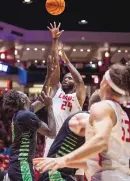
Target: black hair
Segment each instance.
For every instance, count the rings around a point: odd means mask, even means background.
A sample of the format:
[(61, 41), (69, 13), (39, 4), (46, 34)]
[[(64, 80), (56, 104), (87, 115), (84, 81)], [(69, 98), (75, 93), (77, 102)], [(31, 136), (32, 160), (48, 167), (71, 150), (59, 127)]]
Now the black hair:
[(11, 116), (14, 116), (12, 115), (20, 110), (24, 109), (24, 104), (21, 99), (20, 95), (17, 91), (12, 89), (13, 90), (8, 91), (5, 95), (4, 93), (3, 102), (3, 108), (5, 113), (8, 114), (9, 118)]

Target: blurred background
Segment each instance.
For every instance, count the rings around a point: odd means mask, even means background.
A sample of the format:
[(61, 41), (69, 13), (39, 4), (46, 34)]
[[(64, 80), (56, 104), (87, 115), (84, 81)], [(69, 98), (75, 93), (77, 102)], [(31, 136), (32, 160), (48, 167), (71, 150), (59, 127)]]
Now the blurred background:
[[(99, 88), (100, 82), (104, 73), (112, 63), (126, 60), (130, 60), (130, 36), (129, 9), (130, 3), (126, 2), (108, 0), (110, 1), (104, 1), (84, 0), (80, 1), (76, 0), (66, 0), (66, 7), (64, 12), (58, 16), (53, 16), (48, 13), (45, 8), (45, 0), (0, 0), (0, 64), (0, 103), (4, 92), (12, 88), (23, 91), (28, 95), (32, 102), (37, 98), (37, 96), (41, 91), (46, 75), (46, 64), (48, 55), (51, 53), (51, 37), (47, 29), (47, 26), (54, 21), (57, 23), (61, 22), (61, 29), (65, 30), (60, 40), (64, 45), (64, 49), (68, 57), (80, 73), (87, 87), (86, 101), (83, 108), (87, 110), (88, 100), (95, 89)], [(11, 141), (11, 120), (7, 120), (6, 116), (0, 115), (0, 171), (7, 170), (9, 162), (9, 158)], [(43, 156), (43, 149), (44, 137), (38, 135), (37, 156)], [(61, 80), (64, 74), (68, 71), (62, 60), (60, 60), (61, 72)], [(129, 103), (127, 105), (129, 108)]]

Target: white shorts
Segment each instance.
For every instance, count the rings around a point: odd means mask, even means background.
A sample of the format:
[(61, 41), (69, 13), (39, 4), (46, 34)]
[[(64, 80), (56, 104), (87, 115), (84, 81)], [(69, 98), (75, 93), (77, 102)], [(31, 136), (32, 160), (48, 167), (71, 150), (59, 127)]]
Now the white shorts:
[(115, 170), (106, 170), (108, 171), (104, 171), (96, 173), (94, 173), (96, 174), (92, 176), (91, 181), (130, 181), (130, 175), (125, 174), (122, 172)]

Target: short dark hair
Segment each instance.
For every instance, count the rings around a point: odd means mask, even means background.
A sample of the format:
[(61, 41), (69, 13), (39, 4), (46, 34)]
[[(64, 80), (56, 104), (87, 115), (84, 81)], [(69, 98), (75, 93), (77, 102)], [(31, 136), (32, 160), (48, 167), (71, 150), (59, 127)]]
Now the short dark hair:
[(3, 106), (4, 112), (6, 112), (8, 114), (13, 116), (13, 114), (20, 110), (24, 108), (24, 104), (21, 100), (20, 94), (15, 90), (14, 91), (13, 89), (9, 91), (4, 95), (3, 100)]
[(99, 93), (99, 89), (97, 89), (91, 96), (89, 100), (89, 104), (88, 107), (90, 110), (91, 105), (97, 102), (100, 102), (101, 100)]
[(129, 62), (125, 65), (124, 65), (117, 63), (112, 65), (109, 70), (110, 72), (110, 76), (114, 84), (118, 86), (120, 88), (129, 93), (127, 94), (130, 94), (130, 64)]

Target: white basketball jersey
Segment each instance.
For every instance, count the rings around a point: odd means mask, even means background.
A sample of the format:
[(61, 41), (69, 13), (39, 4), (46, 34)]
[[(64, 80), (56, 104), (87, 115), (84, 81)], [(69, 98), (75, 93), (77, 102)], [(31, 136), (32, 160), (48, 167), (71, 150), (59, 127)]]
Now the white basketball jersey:
[[(127, 114), (126, 113), (121, 107), (118, 103), (108, 100), (104, 101), (106, 102), (112, 107), (115, 112), (117, 118), (117, 122), (115, 126), (113, 128), (110, 137), (108, 145), (108, 150), (101, 153), (92, 158), (87, 160), (88, 168), (90, 169), (88, 169), (91, 176), (102, 170), (107, 170), (111, 169), (114, 170), (118, 170), (127, 174), (130, 174), (130, 121)], [(87, 139), (88, 139), (95, 134), (94, 129), (90, 124), (89, 124), (87, 129), (89, 134)], [(87, 137), (87, 132), (86, 135)]]
[[(79, 103), (77, 98), (76, 93), (70, 94), (65, 94), (65, 93), (61, 88), (61, 86), (57, 91), (54, 97), (53, 98), (53, 109), (56, 122), (56, 129), (57, 133), (58, 133), (64, 122), (67, 118), (68, 117), (73, 114), (77, 112), (82, 110)], [(47, 138), (46, 141), (45, 151), (44, 156), (47, 156), (49, 150), (54, 140), (54, 139)]]

